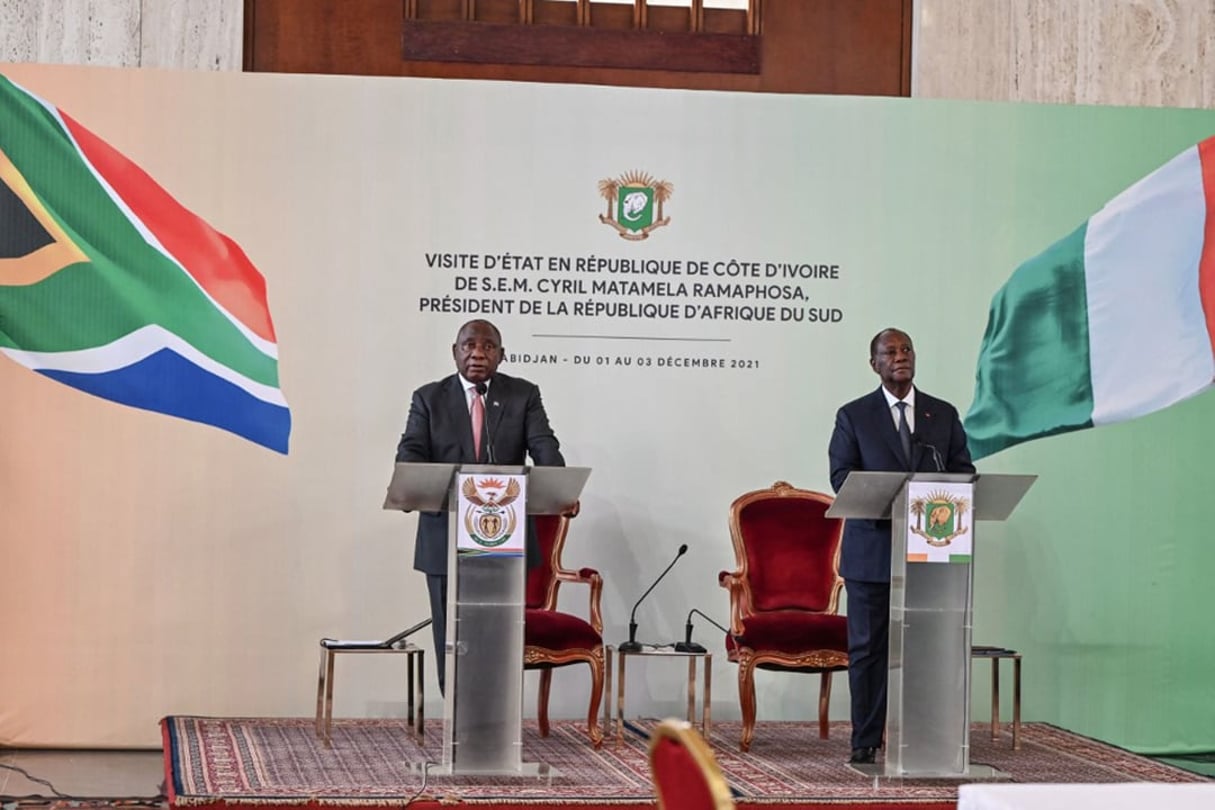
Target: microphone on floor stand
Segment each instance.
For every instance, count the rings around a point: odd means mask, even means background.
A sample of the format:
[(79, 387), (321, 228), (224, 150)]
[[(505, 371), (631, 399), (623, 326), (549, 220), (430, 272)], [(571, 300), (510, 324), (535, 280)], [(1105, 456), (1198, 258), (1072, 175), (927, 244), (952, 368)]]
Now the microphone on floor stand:
[(706, 653), (707, 649), (704, 646), (692, 641), (693, 626), (691, 621), (693, 614), (699, 615), (707, 620), (716, 627), (728, 635), (730, 634), (730, 630), (723, 626), (707, 615), (695, 608), (692, 608), (688, 615), (685, 626), (685, 640), (675, 644), (674, 649), (677, 652), (694, 653)]
[(629, 631), (629, 638), (627, 642), (621, 643), (618, 647), (619, 653), (636, 653), (641, 651), (642, 645), (636, 641), (637, 624), (635, 618), (637, 608), (645, 598), (688, 550), (688, 544), (681, 544), (675, 557), (671, 562), (635, 603), (630, 616)]

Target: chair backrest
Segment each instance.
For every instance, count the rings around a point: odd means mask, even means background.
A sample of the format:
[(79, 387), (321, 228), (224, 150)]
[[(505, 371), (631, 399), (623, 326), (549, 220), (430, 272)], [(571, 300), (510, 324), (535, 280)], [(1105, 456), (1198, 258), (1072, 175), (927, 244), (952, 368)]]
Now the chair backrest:
[(538, 547), (541, 561), (539, 565), (527, 572), (525, 602), (526, 608), (555, 610), (557, 603), (559, 581), (555, 574), (561, 567), (561, 557), (569, 526), (571, 515), (534, 515), (528, 527), (535, 529), (531, 541)]
[(667, 719), (658, 724), (651, 735), (649, 746), (649, 762), (659, 810), (731, 810), (734, 804), (728, 785), (703, 737), (686, 721)]
[(744, 583), (742, 614), (793, 609), (832, 613), (837, 612), (842, 580), (838, 573), (839, 555), (844, 520), (824, 516), (834, 499), (831, 495), (797, 488), (779, 480), (770, 488), (746, 493), (735, 500), (730, 507), (730, 526), (738, 570)]

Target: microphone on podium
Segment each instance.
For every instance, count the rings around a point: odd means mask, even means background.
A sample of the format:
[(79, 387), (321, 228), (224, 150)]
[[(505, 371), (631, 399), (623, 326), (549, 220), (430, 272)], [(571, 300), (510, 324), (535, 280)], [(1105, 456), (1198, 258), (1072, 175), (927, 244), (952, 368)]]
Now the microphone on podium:
[(933, 444), (923, 441), (918, 437), (914, 437), (914, 444), (921, 448), (925, 448), (931, 451), (936, 468), (936, 472), (943, 473), (945, 469), (940, 452)]
[(674, 645), (675, 652), (698, 653), (706, 653), (707, 651), (704, 646), (692, 641), (693, 626), (691, 621), (694, 614), (701, 616), (728, 635), (731, 631), (698, 609), (692, 608), (688, 615), (685, 626), (685, 640)]
[(629, 640), (618, 645), (618, 651), (622, 653), (636, 653), (641, 651), (642, 645), (636, 641), (637, 624), (635, 618), (637, 607), (671, 569), (679, 559), (683, 555), (688, 551), (688, 544), (682, 544), (679, 548), (676, 556), (635, 603), (630, 616), (629, 631)]

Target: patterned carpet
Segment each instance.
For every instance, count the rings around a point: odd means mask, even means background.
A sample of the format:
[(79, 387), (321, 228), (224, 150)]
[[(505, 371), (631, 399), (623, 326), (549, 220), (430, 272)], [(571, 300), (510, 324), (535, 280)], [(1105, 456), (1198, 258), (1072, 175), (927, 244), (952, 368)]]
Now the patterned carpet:
[[(364, 806), (403, 803), (411, 799), (520, 804), (635, 804), (652, 800), (646, 753), (646, 730), (653, 720), (629, 724), (622, 746), (610, 737), (598, 753), (590, 747), (583, 731), (572, 721), (554, 722), (550, 738), (539, 738), (534, 722), (524, 725), (524, 760), (549, 763), (559, 772), (549, 783), (508, 778), (430, 777), (424, 786), (416, 763), (441, 760), (442, 722), (429, 721), (423, 747), (400, 720), (334, 720), (332, 748), (326, 749), (316, 737), (312, 718), (210, 718), (175, 716), (162, 721), (171, 806), (293, 804)], [(919, 781), (879, 785), (848, 767), (848, 723), (833, 724), (829, 741), (820, 740), (812, 723), (760, 722), (750, 754), (738, 752), (739, 723), (716, 723), (711, 740), (715, 754), (741, 804), (771, 804), (940, 802), (956, 799), (957, 781)], [(976, 724), (972, 736), (972, 762), (993, 765), (1018, 782), (1203, 782), (1205, 778), (1041, 723), (1022, 726), (1022, 750), (1013, 752), (1007, 731), (993, 744), (987, 725)]]

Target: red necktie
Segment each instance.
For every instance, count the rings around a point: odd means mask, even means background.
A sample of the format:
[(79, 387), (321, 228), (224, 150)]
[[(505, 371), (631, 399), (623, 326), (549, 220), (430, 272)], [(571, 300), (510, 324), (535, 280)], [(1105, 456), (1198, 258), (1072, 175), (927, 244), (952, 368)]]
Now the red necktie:
[(484, 404), (482, 396), (478, 393), (474, 391), (474, 396), (471, 407), (470, 412), (472, 431), (474, 442), (474, 449), (476, 460), (479, 461), (481, 457), (481, 439), (484, 420)]

